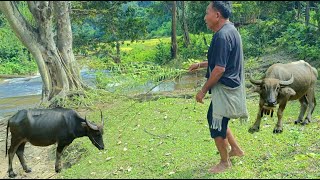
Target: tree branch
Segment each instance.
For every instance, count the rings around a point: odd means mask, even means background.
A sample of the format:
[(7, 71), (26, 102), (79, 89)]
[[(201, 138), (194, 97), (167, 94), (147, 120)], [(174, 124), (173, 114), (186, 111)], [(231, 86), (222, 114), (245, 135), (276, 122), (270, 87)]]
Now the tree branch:
[(17, 36), (26, 47), (30, 47), (27, 45), (31, 42), (33, 42), (32, 44), (36, 42), (34, 38), (37, 38), (37, 33), (36, 33), (34, 28), (29, 24), (21, 14), (17, 8), (15, 4), (15, 2), (9, 1), (1, 1), (0, 4), (0, 10), (6, 17), (13, 30)]

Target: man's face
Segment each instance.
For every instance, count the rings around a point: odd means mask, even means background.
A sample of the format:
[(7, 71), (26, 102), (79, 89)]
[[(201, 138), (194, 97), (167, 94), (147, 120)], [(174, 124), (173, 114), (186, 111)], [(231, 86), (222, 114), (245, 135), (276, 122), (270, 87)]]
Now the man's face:
[(204, 18), (206, 24), (209, 29), (214, 30), (214, 29), (218, 24), (219, 19), (220, 15), (221, 14), (212, 7), (212, 3), (211, 3), (207, 6), (206, 13), (206, 14)]

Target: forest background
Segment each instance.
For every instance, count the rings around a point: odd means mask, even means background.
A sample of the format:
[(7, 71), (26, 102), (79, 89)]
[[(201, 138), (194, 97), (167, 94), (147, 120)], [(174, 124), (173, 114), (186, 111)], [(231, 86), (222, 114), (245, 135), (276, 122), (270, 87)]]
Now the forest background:
[[(102, 2), (94, 1), (71, 1), (70, 10), (73, 40), (73, 51), (80, 68), (87, 68), (95, 71), (96, 89), (86, 90), (85, 95), (54, 101), (54, 104), (77, 109), (88, 114), (93, 119), (100, 119), (92, 110), (103, 109), (108, 115), (109, 125), (106, 129), (105, 142), (111, 148), (102, 153), (93, 148), (90, 142), (86, 140), (75, 141), (64, 157), (64, 161), (72, 162), (64, 165), (69, 168), (59, 174), (58, 178), (213, 178), (204, 169), (211, 165), (206, 159), (212, 159), (213, 143), (209, 141), (205, 118), (206, 106), (196, 107), (192, 97), (203, 81), (191, 90), (173, 96), (149, 94), (151, 89), (146, 89), (130, 94), (125, 90), (152, 82), (158, 85), (164, 81), (174, 79), (187, 73), (187, 67), (192, 63), (199, 62), (205, 59), (207, 49), (213, 35), (204, 22), (205, 10), (210, 1), (109, 1)], [(245, 59), (246, 72), (252, 72), (256, 78), (261, 77), (265, 69), (274, 63), (304, 59), (319, 70), (320, 66), (320, 3), (316, 1), (233, 1), (233, 14), (230, 19), (235, 25), (242, 36)], [(233, 160), (235, 171), (216, 176), (221, 178), (319, 178), (320, 143), (318, 138), (319, 122), (319, 111), (315, 111), (314, 116), (316, 121), (308, 127), (292, 126), (293, 120), (297, 115), (298, 104), (293, 104), (285, 110), (289, 113), (284, 117), (290, 120), (291, 124), (287, 123), (287, 134), (280, 136), (271, 135), (272, 128), (269, 123), (264, 124), (265, 131), (271, 131), (267, 134), (260, 134), (253, 136), (247, 132), (247, 127), (241, 125), (234, 134), (241, 136), (240, 144), (246, 147), (246, 153), (251, 155), (245, 159)], [(40, 72), (33, 56), (15, 35), (4, 15), (0, 13), (0, 77), (15, 77), (35, 75)], [(255, 117), (258, 100), (256, 95), (247, 101), (251, 117)], [(33, 21), (27, 4), (21, 1), (17, 5), (20, 11), (31, 22)], [(186, 120), (176, 124), (181, 118), (188, 119), (193, 125), (187, 124)], [(276, 58), (266, 61), (266, 57), (274, 54)], [(239, 126), (239, 122), (235, 121), (231, 126)], [(198, 138), (190, 143), (190, 137)], [(156, 118), (148, 118), (150, 114)], [(252, 87), (248, 82), (247, 87)], [(188, 158), (183, 157), (188, 153)]]

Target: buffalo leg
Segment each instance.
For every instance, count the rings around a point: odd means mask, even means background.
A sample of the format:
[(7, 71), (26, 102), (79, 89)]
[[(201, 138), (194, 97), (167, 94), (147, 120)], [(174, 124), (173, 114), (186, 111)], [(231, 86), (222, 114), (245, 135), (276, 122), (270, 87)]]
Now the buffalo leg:
[(258, 132), (260, 127), (261, 119), (263, 115), (263, 109), (261, 105), (259, 105), (259, 109), (258, 111), (256, 120), (252, 127), (247, 131), (250, 133)]
[(306, 117), (303, 123), (302, 124), (304, 125), (309, 123), (310, 121), (311, 123), (311, 116), (314, 110), (316, 104), (315, 97), (314, 88), (310, 88), (308, 92), (306, 97), (308, 104), (308, 112)]
[(55, 170), (58, 174), (61, 170), (61, 159), (62, 153), (64, 149), (67, 145), (64, 145), (58, 144), (58, 146), (56, 150), (56, 159), (55, 166)]
[(31, 172), (31, 169), (27, 167), (23, 154), (24, 154), (24, 149), (26, 142), (24, 142), (20, 144), (16, 152), (17, 155), (24, 170), (24, 171), (28, 173)]
[(15, 137), (13, 133), (11, 139), (11, 144), (9, 149), (8, 152), (8, 157), (9, 165), (8, 169), (9, 177), (12, 178), (16, 176), (17, 174), (14, 173), (12, 166), (12, 161), (15, 154), (21, 142), (21, 140), (16, 138)]
[(300, 113), (297, 120), (294, 122), (296, 124), (301, 123), (303, 119), (308, 106), (308, 103), (305, 95), (303, 96), (299, 99), (300, 105)]
[(286, 101), (285, 103), (279, 104), (278, 112), (277, 113), (278, 121), (273, 131), (273, 133), (281, 133), (283, 131), (283, 127), (282, 122), (283, 112), (286, 106)]

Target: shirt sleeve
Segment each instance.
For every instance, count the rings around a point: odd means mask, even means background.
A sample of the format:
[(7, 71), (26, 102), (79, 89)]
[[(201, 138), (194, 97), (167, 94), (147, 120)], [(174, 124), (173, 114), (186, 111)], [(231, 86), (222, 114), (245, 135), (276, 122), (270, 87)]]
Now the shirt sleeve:
[(231, 50), (231, 47), (230, 42), (229, 42), (224, 38), (219, 37), (216, 39), (215, 46), (213, 49), (212, 56), (214, 64), (222, 67), (226, 67), (226, 66), (228, 62)]

